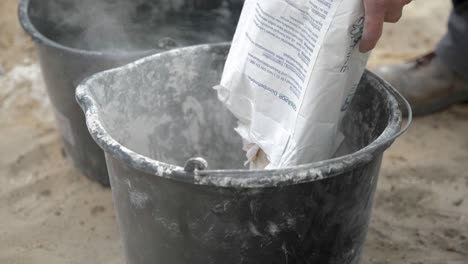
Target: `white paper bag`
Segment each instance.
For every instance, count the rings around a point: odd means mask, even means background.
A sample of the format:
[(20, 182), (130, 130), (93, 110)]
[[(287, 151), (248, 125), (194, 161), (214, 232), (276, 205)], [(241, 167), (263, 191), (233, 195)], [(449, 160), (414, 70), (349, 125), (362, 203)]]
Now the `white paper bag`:
[(270, 169), (308, 163), (329, 158), (336, 150), (342, 138), (338, 130), (339, 125), (353, 96), (367, 63), (368, 54), (359, 53), (358, 46), (364, 23), (364, 12), (362, 0), (246, 0), (228, 58), (226, 62), (220, 85), (216, 87), (219, 98), (239, 120), (239, 125), (236, 130), (244, 140), (244, 148), (253, 169), (266, 168)]

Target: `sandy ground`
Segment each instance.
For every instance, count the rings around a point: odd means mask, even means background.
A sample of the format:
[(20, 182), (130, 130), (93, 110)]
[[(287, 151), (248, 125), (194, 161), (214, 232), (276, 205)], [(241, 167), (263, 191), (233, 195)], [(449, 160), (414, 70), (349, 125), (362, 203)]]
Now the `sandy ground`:
[[(16, 264), (31, 263), (123, 263), (120, 248), (119, 235), (109, 190), (89, 181), (72, 168), (69, 161), (62, 155), (62, 144), (55, 129), (51, 111), (31, 42), (22, 32), (16, 18), (16, 0), (1, 0), (0, 6), (0, 263)], [(387, 152), (382, 170), (363, 263), (434, 263), (468, 263), (468, 105), (458, 105), (442, 113), (416, 120), (410, 131)], [(450, 8), (449, 0), (426, 0), (413, 2), (406, 10), (404, 19), (399, 24), (386, 27), (383, 40), (375, 51), (370, 63), (371, 68), (385, 63), (399, 62), (430, 50), (444, 32), (446, 19)]]

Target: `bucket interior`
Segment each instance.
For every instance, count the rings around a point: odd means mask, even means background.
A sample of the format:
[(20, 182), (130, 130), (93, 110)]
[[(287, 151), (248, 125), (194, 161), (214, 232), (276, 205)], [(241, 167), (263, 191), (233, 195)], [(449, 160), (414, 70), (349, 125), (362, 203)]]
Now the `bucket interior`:
[[(217, 92), (211, 88), (219, 82), (228, 50), (228, 46), (219, 45), (211, 48), (197, 48), (165, 53), (160, 56), (144, 59), (136, 65), (105, 73), (89, 82), (89, 90), (98, 107), (98, 116), (108, 134), (125, 147), (137, 153), (159, 161), (181, 166), (191, 157), (203, 157), (209, 162), (209, 169), (239, 169), (244, 168), (245, 155), (240, 137), (235, 133), (236, 120), (217, 98)], [(365, 147), (381, 134), (389, 122), (389, 111), (387, 96), (383, 88), (377, 89), (376, 85), (382, 85), (374, 77), (366, 74), (363, 78), (342, 127), (345, 140), (337, 155), (349, 154)]]
[(102, 0), (47, 0), (29, 0), (28, 14), (31, 22), (40, 33), (47, 38), (68, 47), (84, 50), (95, 51), (112, 51), (163, 50), (205, 43), (213, 43), (230, 41), (235, 31), (242, 5), (237, 3), (238, 0)]

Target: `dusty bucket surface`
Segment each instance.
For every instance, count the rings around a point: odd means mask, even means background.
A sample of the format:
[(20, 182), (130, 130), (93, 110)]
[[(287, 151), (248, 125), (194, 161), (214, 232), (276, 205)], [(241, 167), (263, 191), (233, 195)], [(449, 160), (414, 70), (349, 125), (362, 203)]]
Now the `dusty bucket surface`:
[(234, 33), (241, 7), (239, 3), (232, 0), (228, 2), (220, 0), (211, 1), (185, 0), (172, 1), (164, 0), (112, 0), (106, 1), (84, 0), (80, 1), (70, 0), (20, 0), (19, 15), (22, 26), (35, 42), (48, 92), (54, 108), (58, 126), (64, 142), (66, 152), (71, 158), (74, 164), (83, 174), (104, 184), (109, 185), (108, 175), (103, 152), (92, 139), (87, 130), (84, 116), (74, 98), (76, 85), (82, 80), (97, 72), (123, 65), (148, 55), (178, 47), (199, 44), (229, 41)]
[(104, 149), (110, 174), (114, 204), (117, 212), (127, 263), (132, 264), (163, 263), (173, 264), (240, 263), (359, 263), (368, 227), (372, 204), (383, 153), (407, 127), (401, 130), (402, 116), (398, 100), (404, 100), (386, 83), (370, 72), (364, 75), (343, 125), (346, 141), (338, 158), (279, 170), (250, 171), (243, 168), (244, 157), (239, 136), (234, 131), (236, 120), (217, 99), (217, 94), (211, 87), (219, 82), (229, 46), (224, 44), (193, 47), (153, 55), (118, 69), (96, 74), (77, 87), (77, 100), (85, 112), (88, 127), (94, 139)]

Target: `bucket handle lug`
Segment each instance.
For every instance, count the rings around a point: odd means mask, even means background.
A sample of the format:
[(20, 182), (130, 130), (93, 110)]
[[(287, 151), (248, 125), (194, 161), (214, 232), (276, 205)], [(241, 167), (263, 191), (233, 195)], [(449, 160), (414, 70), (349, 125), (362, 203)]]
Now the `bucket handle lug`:
[(188, 160), (185, 164), (184, 169), (184, 171), (191, 173), (195, 173), (198, 171), (206, 170), (208, 167), (208, 163), (204, 158), (198, 157), (196, 158), (192, 158)]

